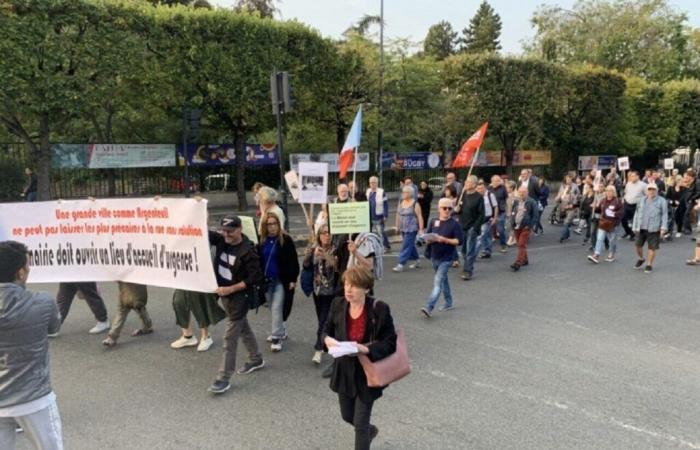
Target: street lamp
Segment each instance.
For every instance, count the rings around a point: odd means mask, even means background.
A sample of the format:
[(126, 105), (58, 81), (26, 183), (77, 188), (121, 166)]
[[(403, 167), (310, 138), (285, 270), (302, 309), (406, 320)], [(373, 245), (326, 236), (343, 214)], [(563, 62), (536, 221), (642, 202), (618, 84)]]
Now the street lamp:
[(378, 109), (379, 113), (378, 128), (378, 145), (379, 159), (378, 163), (379, 181), (380, 186), (383, 187), (383, 93), (384, 71), (384, 0), (380, 0), (380, 73), (379, 90)]

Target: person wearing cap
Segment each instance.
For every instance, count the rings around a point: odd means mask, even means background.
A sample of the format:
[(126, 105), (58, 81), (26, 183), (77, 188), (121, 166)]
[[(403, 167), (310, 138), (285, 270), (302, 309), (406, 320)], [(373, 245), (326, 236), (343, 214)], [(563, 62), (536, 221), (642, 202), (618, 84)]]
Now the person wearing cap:
[(632, 229), (636, 236), (636, 240), (635, 245), (637, 254), (639, 258), (635, 264), (634, 269), (641, 269), (645, 264), (645, 260), (643, 252), (643, 247), (646, 242), (648, 249), (646, 261), (645, 273), (651, 273), (655, 254), (659, 247), (661, 239), (661, 235), (665, 234), (667, 224), (666, 219), (668, 215), (667, 201), (658, 195), (658, 186), (652, 182), (646, 186), (646, 195), (638, 202), (636, 211), (634, 216)]
[(228, 215), (221, 219), (221, 232), (209, 231), (209, 241), (215, 248), (215, 273), (219, 287), (216, 291), (229, 318), (224, 339), (224, 352), (220, 369), (217, 378), (208, 389), (212, 394), (222, 394), (230, 389), (230, 379), (236, 368), (236, 357), (238, 340), (241, 339), (248, 352), (248, 361), (238, 370), (238, 374), (249, 374), (264, 367), (264, 361), (258, 347), (258, 343), (247, 318), (251, 296), (257, 295), (256, 286), (261, 283), (263, 278), (259, 258), (254, 245), (242, 232), (241, 218), (234, 215)]
[(440, 198), (438, 205), (438, 218), (429, 220), (427, 231), (428, 236), (434, 235), (432, 239), (427, 240), (426, 256), (430, 259), (435, 273), (432, 291), (421, 311), (426, 317), (430, 318), (441, 294), (444, 296), (445, 303), (439, 311), (449, 311), (454, 307), (448, 277), (449, 270), (452, 265), (457, 248), (464, 239), (464, 235), (460, 223), (452, 217), (453, 203), (450, 198)]

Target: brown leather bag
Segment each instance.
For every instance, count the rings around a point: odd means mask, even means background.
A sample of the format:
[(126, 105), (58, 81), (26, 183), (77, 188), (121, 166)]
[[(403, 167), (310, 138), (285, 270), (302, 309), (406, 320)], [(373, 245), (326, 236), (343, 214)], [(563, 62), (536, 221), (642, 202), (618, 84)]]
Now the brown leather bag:
[(392, 354), (381, 360), (373, 362), (365, 355), (358, 355), (359, 360), (364, 370), (369, 387), (384, 387), (407, 376), (411, 371), (411, 366), (404, 334), (403, 329), (397, 329), (396, 351)]

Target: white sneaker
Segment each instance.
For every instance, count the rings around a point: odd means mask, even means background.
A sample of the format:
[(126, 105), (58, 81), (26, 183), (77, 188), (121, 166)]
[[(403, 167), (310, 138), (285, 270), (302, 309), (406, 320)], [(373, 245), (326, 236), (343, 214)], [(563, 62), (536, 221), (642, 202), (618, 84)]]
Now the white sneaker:
[(682, 234), (679, 232), (678, 231), (675, 235), (675, 239), (676, 237), (677, 239), (682, 237)]
[(322, 364), (321, 363), (322, 357), (322, 352), (320, 351), (316, 351), (312, 359), (312, 362), (318, 365)]
[(198, 353), (199, 352), (204, 352), (210, 349), (213, 344), (213, 340), (210, 336), (206, 338), (201, 340), (197, 348)]
[(176, 349), (180, 349), (182, 348), (196, 346), (198, 343), (198, 339), (193, 336), (192, 335), (189, 339), (183, 336), (180, 337), (180, 338), (175, 341), (171, 343), (171, 348)]
[(288, 339), (288, 335), (285, 331), (285, 334), (280, 338), (278, 338), (272, 335), (270, 335), (266, 338), (266, 342), (271, 343), (276, 339), (286, 340)]
[(404, 268), (404, 266), (400, 264), (399, 264), (392, 269), (395, 272), (400, 273), (398, 272), (403, 272)]
[(409, 265), (409, 268), (412, 269), (420, 268), (421, 266), (420, 262), (418, 261), (415, 262)]
[(59, 335), (59, 333), (57, 332), (55, 333), (50, 333), (47, 335), (49, 339), (50, 338), (53, 339), (53, 338), (57, 338)]
[(282, 342), (280, 339), (276, 339), (271, 343), (271, 347), (270, 348), (272, 352), (280, 352), (282, 349)]
[(97, 322), (97, 323), (93, 328), (89, 330), (89, 334), (100, 334), (109, 330), (110, 328), (110, 323), (107, 321), (103, 322)]

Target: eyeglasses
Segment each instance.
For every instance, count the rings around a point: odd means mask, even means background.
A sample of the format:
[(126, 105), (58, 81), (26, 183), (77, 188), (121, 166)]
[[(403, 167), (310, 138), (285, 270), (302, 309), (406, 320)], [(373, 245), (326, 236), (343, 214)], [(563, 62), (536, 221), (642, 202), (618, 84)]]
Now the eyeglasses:
[(454, 208), (450, 207), (440, 207), (441, 210), (451, 211)]

